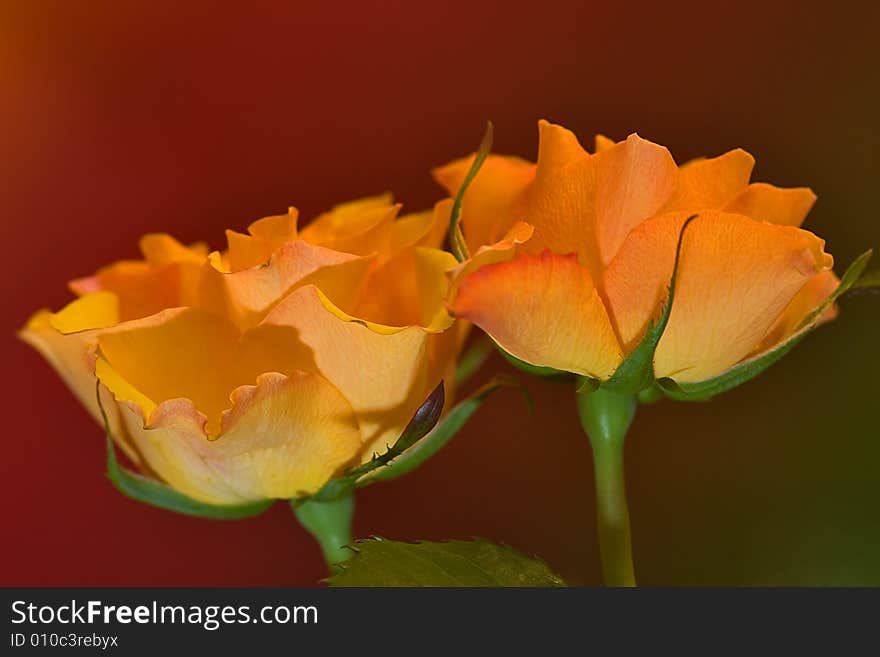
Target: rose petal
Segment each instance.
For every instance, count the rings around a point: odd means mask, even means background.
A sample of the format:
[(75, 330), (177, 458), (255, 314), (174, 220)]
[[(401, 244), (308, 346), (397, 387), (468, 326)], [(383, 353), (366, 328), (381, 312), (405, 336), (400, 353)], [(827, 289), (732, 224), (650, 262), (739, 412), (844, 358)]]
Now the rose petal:
[(139, 244), (146, 260), (140, 261), (121, 261), (102, 268), (95, 275), (71, 281), (69, 287), (80, 296), (99, 291), (113, 292), (119, 300), (119, 318), (123, 321), (149, 316), (167, 308), (191, 304), (197, 297), (207, 250), (203, 245), (186, 247), (170, 236), (163, 234), (151, 234), (142, 238)]
[(346, 253), (364, 256), (383, 252), (388, 249), (391, 231), (401, 205), (392, 205), (390, 193), (379, 196), (357, 200), (336, 206), (332, 210), (317, 217), (301, 230), (300, 237), (307, 242)]
[(800, 226), (813, 206), (816, 200), (816, 195), (808, 188), (781, 188), (765, 183), (752, 183), (726, 205), (726, 211), (745, 215), (755, 219), (783, 225)]
[(315, 492), (339, 469), (354, 458), (361, 448), (360, 431), (351, 407), (340, 392), (319, 375), (295, 371), (287, 375), (269, 373), (261, 375), (254, 386), (242, 386), (232, 393), (232, 409), (224, 414), (221, 434), (214, 440), (207, 440), (203, 427), (205, 419), (188, 400), (166, 401), (158, 407), (151, 428), (144, 428), (139, 414), (123, 406), (125, 421), (134, 441), (149, 467), (174, 488), (196, 499), (214, 504), (237, 504), (269, 498), (287, 499)]
[(101, 333), (97, 338), (101, 356), (97, 364), (97, 377), (122, 401), (132, 402), (140, 408), (143, 424), (149, 428), (155, 424), (154, 412), (164, 401), (187, 398), (207, 419), (207, 432), (214, 437), (219, 431), (221, 413), (230, 407), (230, 393), (239, 386), (253, 383), (260, 374), (271, 371), (287, 373), (296, 369), (309, 370), (314, 368), (310, 352), (302, 344), (291, 329), (280, 335), (278, 329), (249, 331), (243, 335), (225, 319), (198, 309), (186, 308), (168, 310), (145, 319), (125, 323)]
[(589, 155), (578, 143), (572, 132), (541, 121), (538, 166), (526, 221), (535, 227), (535, 235), (526, 248), (532, 253), (548, 248), (555, 253), (577, 252), (579, 262), (597, 279), (631, 229), (657, 212), (675, 191), (678, 173), (674, 162), (666, 149), (634, 135), (594, 156)]
[[(528, 189), (535, 177), (535, 165), (519, 158), (507, 156), (489, 155), (468, 188), (463, 200), (461, 218), (463, 232), (470, 250), (476, 251), (480, 246), (498, 241), (518, 221), (526, 215)], [(456, 196), (462, 183), (472, 164), (475, 156), (471, 155), (433, 170), (434, 178), (452, 197)], [(448, 227), (452, 202), (437, 207), (444, 212), (443, 223)]]
[(609, 149), (617, 143), (614, 140), (598, 133), (595, 137), (595, 143), (594, 152), (599, 153)]
[[(83, 326), (97, 323), (88, 318), (78, 325), (74, 325), (75, 331), (67, 334), (59, 332), (52, 324), (58, 324), (57, 317), (65, 311), (54, 314), (44, 310), (35, 314), (18, 334), (20, 338), (38, 351), (47, 361), (97, 422), (101, 422), (101, 415), (96, 400), (96, 391), (94, 346), (101, 329), (83, 330)], [(130, 443), (127, 434), (121, 430), (120, 419), (111, 397), (106, 390), (102, 390), (102, 398), (114, 438), (130, 459), (137, 464), (140, 458)], [(83, 300), (78, 300), (69, 305), (79, 304)], [(111, 296), (107, 293), (97, 293)]]
[[(831, 270), (821, 272), (810, 279), (793, 298), (764, 338), (754, 353), (761, 353), (790, 338), (797, 330), (803, 321), (827, 299), (836, 289), (841, 282)], [(832, 304), (824, 313), (820, 319), (820, 323), (831, 321), (837, 316), (838, 312), (836, 305)]]
[(463, 280), (453, 306), (454, 315), (471, 321), (485, 331), (504, 349), (518, 358), (534, 365), (545, 366), (600, 378), (609, 378), (621, 360), (620, 349), (603, 304), (587, 270), (579, 265), (574, 255), (560, 256), (546, 251), (539, 256), (520, 255), (512, 260), (483, 267)]
[(534, 227), (534, 235), (524, 249), (533, 254), (537, 254), (546, 249), (559, 254), (576, 252), (579, 261), (595, 277), (601, 270), (597, 240), (596, 199), (597, 181), (596, 160), (581, 147), (573, 133), (559, 126), (540, 120), (539, 125), (540, 139), (538, 161), (535, 183), (530, 191), (528, 212), (524, 220)]
[(452, 286), (450, 291), (449, 298), (455, 298), (460, 282), (468, 275), (484, 266), (512, 259), (516, 253), (517, 247), (525, 243), (532, 237), (534, 230), (532, 226), (523, 222), (517, 222), (502, 239), (495, 243), (482, 246), (468, 260), (457, 265), (449, 270), (449, 277), (452, 281)]
[[(704, 380), (721, 373), (744, 358), (756, 348), (787, 306), (810, 279), (831, 267), (833, 260), (823, 251), (824, 241), (810, 233), (796, 228), (761, 223), (744, 216), (708, 210), (690, 224), (684, 237), (675, 298), (668, 325), (655, 353), (655, 370), (658, 377), (670, 377), (683, 382)], [(676, 244), (687, 213), (670, 213), (645, 222), (632, 232), (605, 273), (604, 289), (612, 318), (625, 349), (630, 350), (641, 338), (665, 299), (674, 261)]]
[(418, 327), (398, 328), (378, 325), (351, 317), (336, 307), (314, 285), (297, 288), (272, 310), (263, 321), (263, 325), (292, 327), (302, 342), (311, 350), (317, 370), (340, 390), (351, 403), (359, 419), (365, 442), (364, 459), (369, 459), (374, 451), (382, 452), (395, 441), (415, 411), (442, 378), (444, 363), (432, 362), (425, 357), (432, 342), (444, 335)]
[(603, 266), (611, 260), (630, 231), (643, 221), (656, 213), (675, 191), (678, 181), (678, 169), (667, 149), (633, 134), (623, 141), (597, 155), (596, 204), (598, 243)]
[[(451, 323), (445, 308), (444, 302), (449, 288), (446, 272), (457, 264), (455, 258), (446, 251), (416, 247), (401, 252), (369, 273), (355, 304), (343, 309), (352, 316), (378, 324), (393, 326), (421, 326), (431, 329), (444, 328)], [(337, 301), (321, 287), (322, 291), (338, 305)]]
[(298, 211), (291, 207), (287, 214), (264, 217), (250, 224), (248, 228), (248, 235), (231, 230), (226, 230), (228, 249), (223, 258), (223, 263), (227, 271), (236, 272), (261, 265), (268, 261), (274, 251), (287, 242), (296, 238), (297, 230)]
[[(351, 301), (355, 299), (364, 276), (372, 264), (372, 258), (357, 256), (310, 244), (302, 240), (295, 240), (285, 244), (274, 252), (264, 265), (226, 273), (222, 272), (215, 253), (211, 255), (212, 270), (210, 273), (225, 299), (225, 311), (233, 322), (242, 330), (258, 324), (272, 306), (298, 284), (302, 284), (311, 275), (311, 282), (318, 282), (332, 291), (351, 295)], [(214, 309), (200, 303), (199, 306), (209, 310)]]
[(736, 149), (714, 158), (693, 160), (682, 165), (679, 170), (679, 184), (676, 192), (663, 208), (663, 212), (680, 211), (694, 212), (707, 209), (720, 210), (748, 186), (755, 159), (747, 152), (741, 149)]

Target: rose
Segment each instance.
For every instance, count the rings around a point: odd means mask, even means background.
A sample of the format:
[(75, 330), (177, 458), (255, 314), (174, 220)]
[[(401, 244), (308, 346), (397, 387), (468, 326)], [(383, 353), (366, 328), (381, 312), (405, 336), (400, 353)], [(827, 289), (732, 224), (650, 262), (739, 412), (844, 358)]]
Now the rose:
[(399, 207), (384, 196), (341, 205), (298, 232), (296, 210), (252, 223), (246, 235), (227, 230), (228, 250), (210, 253), (202, 244), (186, 247), (167, 235), (148, 235), (141, 240), (142, 260), (118, 262), (70, 285), (80, 297), (55, 314), (46, 310), (35, 313), (20, 335), (42, 353), (97, 419), (96, 377), (114, 437), (134, 463), (187, 496), (206, 503), (232, 505), (268, 498), (292, 498), (316, 492), (336, 473), (386, 450), (439, 381), (444, 380), (451, 398), (452, 374), (462, 335), (442, 306), (448, 288), (444, 274), (455, 259), (437, 248), (446, 229), (433, 212), (397, 217)]
[[(460, 220), (472, 257), (457, 267), (451, 311), (483, 328), (505, 351), (527, 363), (608, 380), (658, 319), (673, 273), (677, 245), (687, 218), (697, 215), (684, 233), (671, 314), (653, 357), (654, 374), (681, 383), (705, 382), (787, 341), (836, 288), (832, 257), (824, 252), (824, 241), (799, 227), (816, 198), (808, 188), (786, 189), (749, 181), (754, 159), (742, 149), (677, 166), (666, 149), (634, 135), (618, 144), (599, 136), (595, 155), (586, 153), (570, 130), (542, 121), (537, 165), (512, 157), (489, 156), (464, 196)], [(435, 170), (435, 177), (452, 195), (458, 190), (473, 160), (467, 157)], [(836, 312), (830, 306), (821, 316), (827, 320)]]

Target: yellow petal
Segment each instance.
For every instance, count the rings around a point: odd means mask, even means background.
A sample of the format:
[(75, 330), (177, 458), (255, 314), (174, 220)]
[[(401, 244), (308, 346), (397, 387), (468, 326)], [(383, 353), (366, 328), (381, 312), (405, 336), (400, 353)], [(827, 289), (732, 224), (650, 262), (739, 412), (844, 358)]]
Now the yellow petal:
[(264, 264), (268, 261), (274, 251), (279, 248), (285, 243), (296, 238), (298, 213), (296, 208), (290, 207), (287, 214), (264, 217), (250, 224), (248, 228), (248, 234), (244, 234), (231, 230), (226, 231), (228, 247), (225, 262), (231, 272), (235, 272)]
[(229, 229), (225, 233), (227, 244), (227, 250), (224, 264), (228, 267), (230, 272), (236, 272), (261, 265), (268, 261), (273, 251), (273, 244), (257, 239), (252, 236)]
[(528, 252), (537, 254), (546, 249), (558, 254), (576, 253), (579, 261), (595, 277), (601, 270), (597, 239), (596, 216), (597, 169), (596, 159), (583, 150), (573, 133), (561, 127), (541, 121), (539, 125), (540, 134), (539, 153), (535, 182), (529, 193), (529, 206), (525, 221), (534, 227), (534, 234), (525, 247)]
[(680, 168), (679, 186), (675, 194), (663, 208), (664, 212), (675, 211), (687, 211), (694, 212), (707, 209), (721, 209), (748, 186), (755, 159), (743, 149), (735, 149), (715, 158), (695, 160), (684, 164)]
[(530, 239), (534, 231), (533, 227), (523, 222), (517, 222), (502, 239), (495, 243), (483, 246), (468, 260), (457, 265), (449, 270), (449, 277), (452, 281), (452, 286), (450, 290), (450, 298), (454, 298), (460, 283), (468, 275), (484, 266), (512, 259), (516, 252), (516, 248)]
[[(32, 317), (24, 329), (19, 332), (19, 337), (39, 352), (57, 373), (79, 401), (98, 423), (102, 422), (96, 399), (96, 386), (94, 349), (100, 329), (92, 330), (80, 330), (64, 335), (52, 326), (53, 314), (47, 311), (41, 311)], [(111, 396), (103, 390), (102, 398), (115, 440), (135, 464), (140, 460), (120, 426), (120, 420)]]
[(311, 356), (291, 329), (284, 335), (264, 330), (241, 334), (232, 324), (217, 316), (197, 309), (188, 308), (167, 310), (145, 319), (129, 322), (103, 332), (98, 337), (100, 356), (97, 371), (98, 377), (119, 400), (131, 402), (140, 408), (143, 424), (149, 428), (155, 424), (154, 412), (167, 400), (187, 399), (206, 417), (208, 435), (217, 436), (222, 412), (230, 407), (230, 394), (236, 387), (253, 383), (260, 374), (271, 371), (287, 373), (295, 369), (309, 370), (312, 366)]
[(594, 152), (599, 153), (609, 149), (617, 143), (614, 140), (598, 133), (595, 137), (595, 145)]
[(287, 214), (270, 216), (259, 219), (251, 223), (248, 227), (249, 234), (256, 238), (264, 240), (278, 246), (297, 237), (297, 229), (298, 213), (297, 209), (289, 206)]
[(213, 315), (194, 309), (167, 310), (145, 319), (127, 323), (98, 337), (100, 353), (111, 369), (98, 369), (98, 378), (121, 400), (131, 401), (142, 407), (144, 423), (150, 424), (152, 411), (163, 401), (182, 398), (192, 400), (197, 408), (209, 418), (211, 434), (217, 434), (221, 412), (229, 407), (228, 398), (234, 388), (249, 381), (238, 380), (232, 367), (239, 335), (232, 325)]
[(359, 427), (351, 407), (339, 391), (318, 375), (292, 371), (288, 376), (271, 372), (260, 376), (255, 386), (240, 386), (232, 395), (232, 408), (223, 417), (222, 433), (216, 440), (208, 441), (203, 430), (204, 418), (185, 400), (166, 402), (154, 413), (154, 425), (145, 430), (138, 414), (123, 406), (123, 414), (134, 441), (149, 467), (174, 488), (196, 499), (215, 504), (237, 504), (269, 498), (286, 499), (315, 492), (335, 473), (357, 455), (361, 447)]
[(201, 294), (200, 288), (204, 266), (207, 260), (206, 248), (202, 243), (187, 248), (167, 234), (151, 234), (143, 237), (139, 244), (146, 259), (142, 261), (120, 261), (100, 269), (95, 275), (71, 281), (69, 287), (80, 296), (99, 291), (111, 292), (118, 297), (120, 322), (149, 316), (167, 308), (196, 304)]
[(781, 188), (765, 183), (753, 183), (746, 188), (727, 205), (726, 211), (745, 215), (755, 219), (777, 224), (793, 226), (800, 226), (813, 206), (816, 200), (815, 194), (808, 188)]
[(146, 262), (152, 267), (162, 267), (170, 264), (182, 262), (191, 262), (198, 263), (203, 261), (207, 255), (207, 247), (201, 243), (188, 247), (183, 245), (168, 234), (158, 233), (154, 234), (148, 234), (140, 239), (140, 248)]
[[(763, 352), (790, 338), (801, 326), (802, 322), (828, 298), (836, 289), (841, 282), (831, 270), (820, 273), (814, 276), (804, 285), (787, 306), (772, 328), (768, 331), (758, 348), (754, 352), (755, 354)], [(824, 313), (820, 319), (820, 323), (830, 321), (837, 317), (838, 311), (836, 305), (832, 304)]]
[(343, 252), (358, 255), (370, 255), (376, 253), (383, 253), (389, 246), (390, 234), (401, 205), (392, 205), (390, 193), (385, 195), (363, 199), (336, 206), (332, 210), (317, 217), (300, 231), (301, 238), (310, 243)]
[(576, 253), (579, 261), (595, 279), (611, 259), (630, 230), (657, 212), (675, 190), (678, 172), (674, 162), (666, 149), (634, 135), (594, 156), (589, 155), (581, 148), (573, 134), (563, 128), (541, 122), (538, 168), (526, 221), (535, 227), (535, 235), (526, 248), (533, 254), (547, 247), (557, 254)]
[(113, 326), (119, 322), (119, 302), (117, 296), (110, 292), (98, 291), (75, 300), (56, 313), (47, 315), (47, 320), (50, 326), (59, 332), (64, 334), (93, 329), (99, 329)]
[(445, 226), (440, 225), (438, 230), (439, 221), (434, 210), (427, 210), (422, 212), (409, 214), (402, 216), (395, 221), (390, 232), (389, 248), (388, 257), (392, 256), (407, 248), (417, 245), (439, 248), (445, 236)]
[(561, 126), (542, 119), (538, 122), (539, 134), (538, 174), (546, 175), (580, 160), (587, 154), (573, 132)]
[[(535, 177), (535, 165), (519, 158), (499, 155), (489, 155), (469, 187), (463, 200), (461, 218), (463, 232), (470, 250), (474, 251), (483, 245), (493, 243), (501, 239), (514, 223), (523, 219), (526, 213), (528, 189)], [(437, 181), (452, 197), (456, 196), (463, 181), (473, 162), (475, 156), (471, 155), (435, 169), (432, 173)], [(441, 223), (448, 227), (452, 202), (436, 207), (442, 218)]]
[(438, 334), (413, 326), (402, 328), (382, 327), (351, 318), (332, 307), (315, 286), (307, 285), (297, 289), (289, 295), (268, 314), (262, 324), (292, 327), (303, 343), (310, 349), (319, 372), (339, 389), (352, 405), (359, 419), (366, 446), (364, 458), (369, 459), (374, 451), (381, 452), (395, 441), (415, 411), (427, 397), (443, 376), (444, 363), (431, 363), (426, 356), (431, 342)]
[(471, 321), (485, 331), (504, 349), (518, 358), (534, 365), (545, 366), (604, 379), (612, 374), (621, 360), (620, 349), (601, 299), (586, 269), (580, 266), (574, 256), (558, 256), (547, 251), (540, 256), (519, 255), (515, 259), (481, 268), (463, 280), (453, 306), (454, 315)]
[(83, 295), (98, 291), (112, 292), (118, 298), (120, 320), (125, 321), (151, 315), (164, 309), (181, 305), (180, 290), (181, 276), (176, 264), (157, 269), (142, 261), (121, 261), (100, 269), (94, 276), (75, 280), (70, 283), (70, 288), (79, 295)]
[(675, 191), (678, 179), (678, 169), (667, 149), (632, 134), (626, 140), (607, 149), (597, 156), (597, 180), (596, 205), (598, 244), (603, 266), (611, 260), (630, 231), (643, 221), (656, 213)]
[(270, 308), (298, 284), (302, 284), (310, 275), (315, 282), (315, 275), (321, 270), (321, 282), (333, 290), (357, 291), (359, 283), (371, 265), (371, 259), (344, 253), (298, 240), (286, 243), (271, 255), (264, 265), (225, 273), (217, 269), (217, 258), (213, 256), (211, 261), (214, 265), (212, 274), (226, 299), (226, 306), (229, 317), (241, 330), (256, 325)]
[(439, 207), (442, 202), (435, 204), (434, 208), (430, 211), (432, 216), (430, 228), (415, 245), (431, 248), (442, 248), (446, 240), (449, 227), (449, 211), (445, 212)]
[(373, 323), (395, 326), (447, 327), (450, 321), (443, 305), (450, 285), (445, 273), (457, 264), (455, 258), (446, 251), (416, 247), (399, 252), (395, 257), (371, 271), (367, 277), (357, 302), (348, 314)]
[[(668, 325), (655, 353), (655, 369), (658, 377), (670, 377), (683, 382), (705, 380), (723, 372), (753, 352), (787, 306), (809, 280), (832, 265), (832, 258), (823, 251), (824, 242), (811, 233), (795, 228), (761, 223), (743, 216), (707, 210), (690, 224), (684, 237), (675, 298)], [(657, 316), (672, 274), (676, 244), (687, 213), (671, 213), (648, 220), (632, 232), (605, 273), (604, 290), (611, 316), (625, 349), (630, 350), (641, 339), (650, 321)]]

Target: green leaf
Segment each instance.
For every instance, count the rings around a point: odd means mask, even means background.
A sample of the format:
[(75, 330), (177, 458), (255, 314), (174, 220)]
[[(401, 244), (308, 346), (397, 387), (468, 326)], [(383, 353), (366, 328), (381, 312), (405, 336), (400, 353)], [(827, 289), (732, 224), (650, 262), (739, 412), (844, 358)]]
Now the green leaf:
[(437, 425), (429, 435), (412, 449), (387, 465), (384, 469), (379, 470), (364, 483), (369, 483), (394, 479), (410, 472), (420, 466), (446, 445), (457, 433), (489, 396), (502, 387), (518, 388), (524, 395), (531, 407), (531, 399), (526, 390), (514, 379), (502, 375), (496, 377), (480, 388), (469, 397), (456, 405)]
[(572, 373), (548, 367), (532, 365), (510, 354), (496, 343), (497, 349), (508, 362), (519, 370), (531, 375), (550, 380), (565, 382), (570, 382), (576, 377)]
[(474, 160), (461, 185), (455, 197), (450, 216), (449, 237), (452, 252), (458, 261), (462, 262), (470, 258), (470, 253), (460, 227), (461, 217), (461, 208), (465, 192), (472, 181), (477, 174), (491, 149), (493, 138), (493, 123), (489, 121), (482, 140)]
[(381, 468), (402, 454), (428, 434), (436, 425), (442, 413), (445, 401), (445, 388), (442, 380), (413, 416), (395, 443), (382, 454), (375, 454), (371, 460), (347, 471), (341, 476), (330, 481), (312, 496), (301, 500), (313, 499), (322, 502), (333, 501), (350, 494), (362, 477)]
[(861, 255), (848, 267), (835, 291), (815, 310), (802, 322), (800, 328), (786, 341), (775, 346), (769, 350), (744, 361), (716, 377), (704, 381), (691, 383), (675, 382), (670, 379), (660, 379), (657, 383), (668, 397), (682, 401), (704, 401), (738, 386), (759, 375), (785, 355), (808, 334), (817, 327), (820, 319), (833, 303), (849, 290), (857, 286), (872, 254), (870, 250)]
[(655, 351), (668, 323), (674, 299), (677, 275), (684, 235), (688, 226), (698, 215), (691, 215), (683, 224), (678, 238), (672, 276), (669, 285), (667, 298), (663, 307), (658, 321), (648, 328), (646, 334), (640, 343), (620, 365), (611, 378), (601, 386), (617, 392), (628, 394), (636, 394), (654, 385), (655, 377), (653, 363)]
[(639, 392), (637, 396), (639, 403), (646, 404), (652, 404), (659, 401), (665, 397), (663, 390), (655, 382), (655, 385), (649, 388), (647, 388)]
[(190, 516), (214, 519), (236, 519), (254, 516), (268, 509), (275, 501), (271, 499), (237, 506), (226, 506), (209, 504), (193, 499), (158, 481), (128, 471), (120, 466), (116, 457), (115, 449), (109, 424), (100, 396), (100, 383), (96, 389), (98, 404), (105, 428), (107, 449), (107, 474), (116, 489), (131, 499), (148, 504), (152, 506)]
[(553, 573), (543, 561), (525, 556), (509, 547), (496, 545), (485, 540), (406, 543), (377, 538), (357, 542), (352, 548), (355, 552), (354, 557), (340, 565), (340, 572), (325, 580), (332, 586), (343, 587), (562, 587), (566, 585), (561, 577)]
[(493, 342), (484, 335), (480, 335), (471, 345), (460, 358), (458, 364), (455, 375), (455, 380), (458, 385), (465, 383), (475, 373), (482, 367), (493, 351)]
[(594, 392), (600, 388), (602, 383), (600, 380), (587, 376), (582, 376), (577, 379), (576, 394), (589, 394)]

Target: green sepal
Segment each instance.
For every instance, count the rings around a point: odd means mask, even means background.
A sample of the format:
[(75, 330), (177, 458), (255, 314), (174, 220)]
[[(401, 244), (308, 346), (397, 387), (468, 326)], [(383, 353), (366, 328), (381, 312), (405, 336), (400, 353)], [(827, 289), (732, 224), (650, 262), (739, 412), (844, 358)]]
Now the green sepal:
[(474, 160), (463, 181), (454, 199), (450, 215), (449, 238), (452, 252), (458, 261), (462, 262), (470, 258), (470, 253), (461, 229), (461, 208), (465, 192), (472, 181), (477, 174), (491, 149), (493, 140), (493, 123), (489, 121), (482, 140)]
[(668, 323), (674, 299), (677, 276), (684, 235), (688, 226), (698, 215), (691, 215), (683, 224), (678, 238), (672, 275), (669, 285), (667, 297), (658, 320), (652, 324), (639, 344), (619, 366), (610, 379), (603, 383), (601, 387), (624, 394), (637, 394), (654, 386), (655, 377), (653, 361), (656, 349)]
[(665, 396), (663, 389), (658, 386), (655, 381), (655, 385), (640, 391), (637, 395), (638, 402), (644, 404), (652, 404), (664, 398)]
[(488, 337), (483, 334), (478, 337), (468, 348), (459, 359), (455, 375), (455, 381), (457, 385), (461, 385), (467, 381), (482, 367), (493, 352), (493, 343)]
[(589, 394), (594, 392), (600, 388), (602, 383), (600, 380), (587, 376), (582, 376), (577, 378), (576, 387), (576, 393), (581, 394)]
[(504, 386), (520, 389), (531, 409), (532, 402), (527, 390), (518, 382), (510, 377), (500, 375), (495, 377), (449, 411), (428, 436), (412, 449), (359, 483), (369, 483), (394, 479), (410, 472), (420, 466), (446, 445), (485, 401), (489, 396)]
[(798, 330), (787, 340), (762, 353), (744, 361), (718, 376), (704, 381), (689, 383), (675, 382), (670, 379), (660, 379), (657, 383), (669, 398), (682, 401), (704, 401), (738, 386), (759, 375), (785, 355), (809, 333), (817, 327), (821, 318), (834, 302), (844, 294), (858, 286), (872, 253), (870, 249), (857, 258), (846, 270), (839, 285), (831, 295), (802, 322)]
[(332, 586), (344, 587), (566, 587), (562, 578), (551, 571), (542, 560), (526, 556), (507, 546), (497, 545), (483, 539), (463, 541), (405, 543), (377, 537), (356, 542), (351, 548), (355, 555), (339, 566), (339, 571), (325, 581)]
[(876, 269), (863, 274), (859, 278), (849, 291), (851, 293), (855, 293), (859, 291), (865, 291), (869, 290), (876, 291), (880, 288), (880, 269)]
[(117, 490), (131, 499), (162, 509), (190, 516), (213, 519), (240, 519), (260, 514), (274, 504), (276, 500), (268, 499), (242, 505), (229, 506), (209, 504), (193, 499), (158, 481), (126, 470), (119, 465), (116, 455), (110, 427), (100, 396), (100, 384), (98, 384), (96, 397), (105, 428), (107, 451), (107, 476)]
[(328, 482), (316, 493), (310, 497), (302, 498), (300, 502), (311, 499), (321, 502), (328, 502), (350, 495), (362, 477), (384, 466), (401, 455), (429, 433), (436, 425), (442, 413), (445, 401), (445, 388), (442, 380), (415, 413), (395, 443), (383, 454), (374, 454), (371, 460), (347, 471), (343, 475)]
[(576, 376), (572, 373), (548, 367), (532, 365), (514, 356), (496, 344), (497, 349), (510, 364), (521, 371), (530, 375), (545, 379), (562, 382), (571, 382)]

